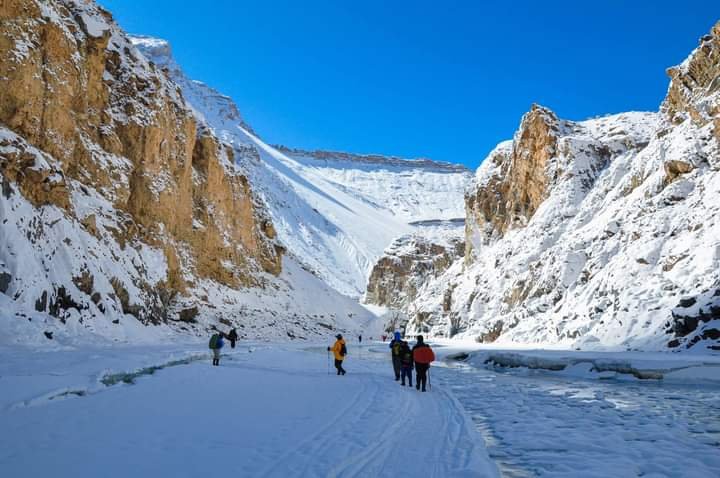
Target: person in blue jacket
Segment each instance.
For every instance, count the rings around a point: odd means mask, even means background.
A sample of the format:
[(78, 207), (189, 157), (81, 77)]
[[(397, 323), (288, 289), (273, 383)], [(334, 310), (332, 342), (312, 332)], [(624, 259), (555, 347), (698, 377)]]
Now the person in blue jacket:
[(394, 339), (390, 342), (389, 347), (391, 350), (391, 355), (393, 367), (395, 375), (395, 380), (398, 381), (400, 380), (401, 372), (401, 353), (402, 341), (400, 332), (396, 331), (394, 334)]

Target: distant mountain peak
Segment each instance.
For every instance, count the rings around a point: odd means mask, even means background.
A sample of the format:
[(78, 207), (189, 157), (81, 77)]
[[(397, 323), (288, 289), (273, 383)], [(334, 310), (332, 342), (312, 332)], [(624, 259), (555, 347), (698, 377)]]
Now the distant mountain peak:
[(279, 145), (273, 145), (274, 148), (286, 154), (305, 157), (323, 161), (348, 161), (369, 164), (401, 166), (416, 169), (428, 169), (438, 171), (445, 171), (451, 173), (466, 173), (470, 174), (470, 170), (464, 166), (460, 164), (438, 161), (427, 158), (419, 158), (409, 159), (396, 156), (387, 156), (379, 154), (363, 154), (323, 150), (306, 150)]

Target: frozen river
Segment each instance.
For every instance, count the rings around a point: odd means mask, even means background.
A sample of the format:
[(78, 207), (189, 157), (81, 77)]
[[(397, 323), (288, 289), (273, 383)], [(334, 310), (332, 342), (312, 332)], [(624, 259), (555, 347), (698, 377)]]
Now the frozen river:
[(524, 368), (487, 370), (459, 364), (449, 368), (435, 367), (433, 371), (436, 385), (450, 390), (469, 413), (484, 437), (490, 455), (497, 463), (503, 476), (510, 477), (695, 477), (720, 477), (720, 387), (688, 384), (676, 385), (653, 380), (602, 380), (557, 376), (550, 372), (529, 370)]

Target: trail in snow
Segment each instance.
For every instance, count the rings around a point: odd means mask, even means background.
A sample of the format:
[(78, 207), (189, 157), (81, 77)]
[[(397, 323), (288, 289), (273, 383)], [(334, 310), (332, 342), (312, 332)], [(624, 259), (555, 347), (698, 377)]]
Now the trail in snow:
[[(198, 476), (213, 468), (239, 476), (390, 476), (406, 473), (428, 476), (498, 476), (494, 465), (488, 458), (478, 433), (458, 403), (440, 388), (424, 394), (395, 383), (387, 360), (373, 360), (370, 353), (351, 346), (346, 376), (327, 375), (327, 356), (322, 346), (304, 350), (295, 345), (245, 345), (223, 357), (221, 367), (210, 367), (209, 360), (181, 362), (183, 356), (194, 357), (200, 349), (195, 347), (117, 348), (82, 352), (28, 353), (26, 363), (20, 351), (0, 350), (4, 360), (0, 366), (0, 476), (26, 476)], [(173, 364), (150, 375), (137, 375), (132, 384), (101, 385), (102, 377), (168, 363)], [(59, 395), (53, 392), (78, 389), (92, 393)]]

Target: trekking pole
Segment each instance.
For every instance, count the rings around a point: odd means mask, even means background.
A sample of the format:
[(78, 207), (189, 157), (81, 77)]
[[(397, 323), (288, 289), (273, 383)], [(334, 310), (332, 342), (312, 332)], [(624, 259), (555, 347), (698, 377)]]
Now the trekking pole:
[(330, 375), (330, 352), (331, 351), (327, 350), (327, 375)]
[(428, 387), (430, 391), (432, 389), (430, 377), (430, 368), (428, 368), (427, 373), (428, 383)]

